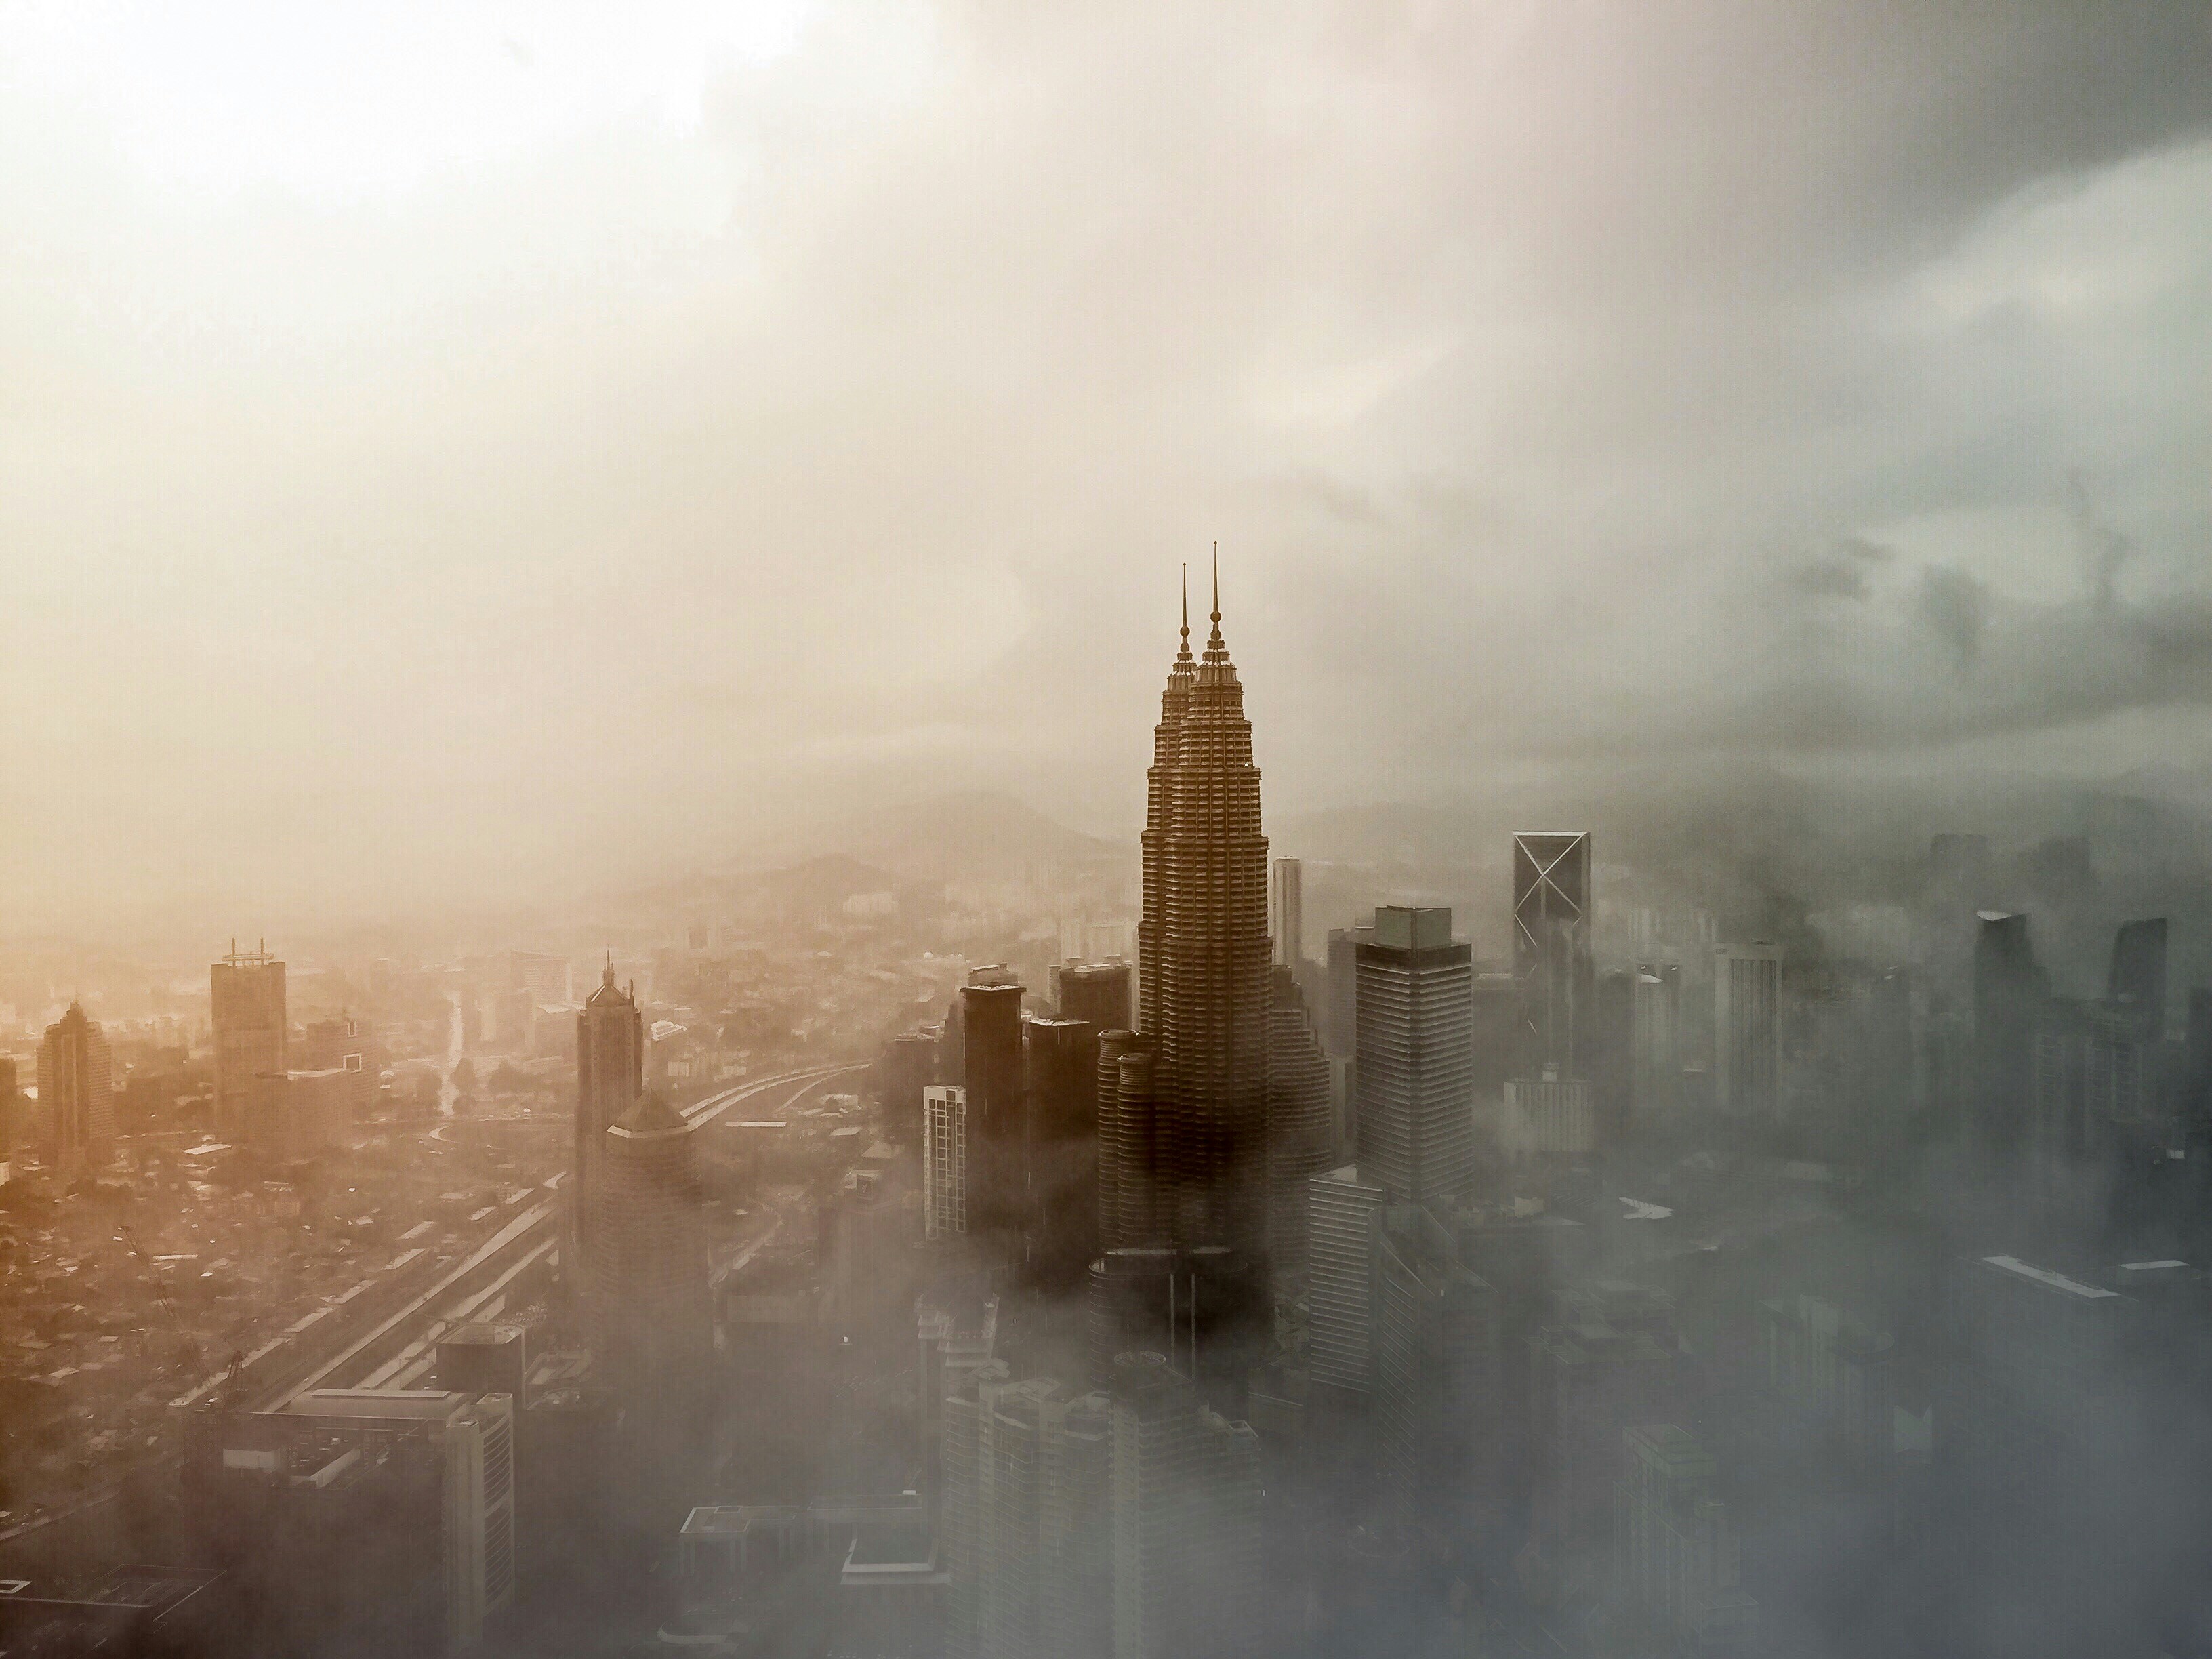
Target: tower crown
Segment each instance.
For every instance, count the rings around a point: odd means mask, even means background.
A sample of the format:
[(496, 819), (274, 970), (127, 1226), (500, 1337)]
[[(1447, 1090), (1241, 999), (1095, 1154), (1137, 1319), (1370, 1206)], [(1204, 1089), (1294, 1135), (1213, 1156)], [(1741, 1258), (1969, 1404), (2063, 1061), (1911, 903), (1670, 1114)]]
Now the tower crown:
[(1222, 634), (1219, 586), (1218, 542), (1214, 544), (1212, 562), (1212, 606), (1210, 615), (1212, 627), (1196, 680), (1200, 686), (1234, 686), (1237, 683), (1236, 672)]

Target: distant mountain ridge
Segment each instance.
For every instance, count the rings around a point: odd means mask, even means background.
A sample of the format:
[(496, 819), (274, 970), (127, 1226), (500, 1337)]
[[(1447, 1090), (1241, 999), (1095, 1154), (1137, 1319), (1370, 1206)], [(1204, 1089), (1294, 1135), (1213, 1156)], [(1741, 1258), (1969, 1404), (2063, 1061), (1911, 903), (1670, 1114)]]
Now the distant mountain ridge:
[(836, 854), (907, 880), (972, 880), (1008, 877), (1026, 867), (1092, 866), (1133, 859), (1137, 848), (1073, 830), (1007, 792), (980, 789), (954, 792), (891, 805), (857, 823), (848, 818), (767, 843), (755, 854), (732, 858), (720, 867), (725, 872), (772, 868), (809, 858)]

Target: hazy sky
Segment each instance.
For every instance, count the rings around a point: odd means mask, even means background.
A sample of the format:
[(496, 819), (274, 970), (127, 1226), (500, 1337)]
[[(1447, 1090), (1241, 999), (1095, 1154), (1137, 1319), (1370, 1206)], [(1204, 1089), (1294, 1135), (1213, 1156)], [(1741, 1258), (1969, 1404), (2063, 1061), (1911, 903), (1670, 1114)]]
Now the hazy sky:
[(1477, 793), (1489, 768), (1681, 750), (1778, 761), (2203, 765), (2212, 757), (2212, 40), (2203, 5), (1654, 4), (1091, 6), (29, 5), (0, 4), (0, 915), (58, 921), (156, 902), (251, 925), (266, 908), (539, 897), (734, 848), (758, 829), (956, 784), (1003, 783), (1087, 829), (1130, 829), (1173, 629), (1176, 565), (1221, 540), (1229, 636), (1248, 684), (1270, 810)]

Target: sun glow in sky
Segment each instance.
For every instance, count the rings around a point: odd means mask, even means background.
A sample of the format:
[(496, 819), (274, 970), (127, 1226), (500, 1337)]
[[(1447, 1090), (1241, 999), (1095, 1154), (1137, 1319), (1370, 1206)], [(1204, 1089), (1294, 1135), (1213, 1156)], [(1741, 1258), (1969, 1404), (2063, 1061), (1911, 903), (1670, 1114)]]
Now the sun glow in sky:
[(9, 90), (74, 106), (110, 136), (120, 155), (148, 178), (181, 192), (217, 199), (271, 185), (321, 200), (401, 193), (443, 172), (467, 172), (609, 129), (657, 125), (678, 131), (699, 125), (705, 89), (715, 76), (783, 58), (799, 46), (810, 0), (641, 6), (390, 3), (197, 6), (95, 3), (11, 8), (7, 27)]

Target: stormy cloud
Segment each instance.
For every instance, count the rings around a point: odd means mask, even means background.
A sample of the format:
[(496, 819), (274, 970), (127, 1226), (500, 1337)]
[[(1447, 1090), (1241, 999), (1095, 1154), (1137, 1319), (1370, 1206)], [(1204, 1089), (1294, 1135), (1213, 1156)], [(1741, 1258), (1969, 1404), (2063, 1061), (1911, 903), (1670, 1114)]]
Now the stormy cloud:
[(1249, 684), (1272, 813), (1476, 787), (1491, 769), (1744, 748), (1767, 758), (1908, 753), (1979, 738), (2093, 746), (2097, 723), (2194, 711), (2212, 694), (2203, 441), (2212, 392), (2212, 41), (2198, 6), (945, 8), (892, 13), (833, 5), (772, 8), (723, 28), (672, 10), (617, 32), (584, 17), (489, 8), (307, 21), (226, 9), (191, 27), (122, 7), (15, 14), (0, 39), (0, 423), (3, 759), (68, 814), (9, 792), (0, 890), (17, 914), (181, 891), (149, 849), (173, 848), (191, 894), (356, 903), (505, 894), (578, 870), (642, 874), (898, 794), (988, 783), (1102, 834), (1128, 831), (1182, 562), (1222, 541), (1228, 625)]

